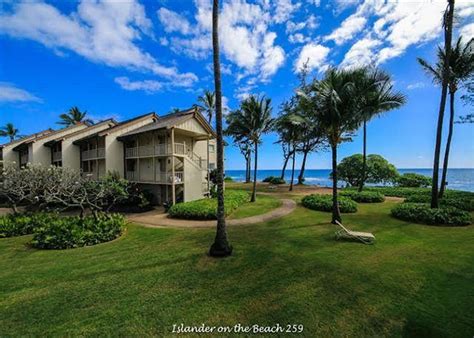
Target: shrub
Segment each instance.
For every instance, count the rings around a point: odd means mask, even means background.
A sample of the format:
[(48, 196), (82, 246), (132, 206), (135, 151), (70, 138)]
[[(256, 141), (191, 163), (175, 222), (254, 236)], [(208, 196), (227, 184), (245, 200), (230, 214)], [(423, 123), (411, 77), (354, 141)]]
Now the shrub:
[[(332, 195), (322, 195), (313, 194), (305, 196), (302, 200), (302, 203), (304, 207), (314, 210), (323, 211), (329, 212), (332, 211)], [(338, 200), (340, 212), (345, 213), (353, 213), (357, 212), (357, 203), (349, 198), (343, 196), (339, 196)]]
[(401, 203), (394, 207), (391, 211), (392, 216), (399, 219), (412, 222), (430, 225), (461, 226), (463, 226), (471, 224), (471, 217), (469, 213), (453, 207), (444, 207), (436, 209), (432, 209), (428, 204), (418, 203)]
[[(474, 198), (452, 198), (444, 197), (439, 200), (441, 206), (445, 206), (454, 207), (466, 211), (474, 211)], [(407, 197), (404, 202), (411, 203), (430, 203), (431, 199), (429, 195), (414, 194)]]
[[(370, 183), (392, 183), (398, 176), (398, 172), (393, 164), (390, 163), (380, 155), (372, 154), (367, 156), (366, 167), (367, 169), (365, 182)], [(364, 179), (363, 174), (363, 158), (362, 154), (355, 154), (345, 158), (337, 165), (338, 175), (338, 179), (346, 182), (352, 186), (359, 186)]]
[(431, 178), (420, 174), (414, 173), (405, 173), (397, 178), (396, 183), (401, 187), (427, 187), (431, 185)]
[(229, 177), (225, 177), (224, 180), (226, 182), (233, 182), (234, 181), (233, 178), (228, 176)]
[(32, 244), (35, 248), (45, 249), (66, 249), (93, 245), (113, 240), (122, 234), (125, 224), (124, 217), (118, 214), (107, 214), (99, 213), (97, 217), (89, 216), (82, 219), (78, 217), (62, 217), (56, 216), (52, 221), (44, 222), (38, 227), (34, 228)]
[[(217, 198), (208, 198), (189, 202), (175, 204), (169, 208), (168, 213), (170, 217), (183, 219), (206, 220), (217, 219)], [(249, 201), (249, 193), (245, 191), (229, 190), (225, 192), (225, 215), (228, 215), (241, 205)]]
[(273, 176), (268, 176), (270, 177), (266, 177), (263, 181), (264, 182), (277, 185), (280, 184), (284, 184), (286, 183), (285, 180), (280, 178), (281, 177)]
[(143, 190), (136, 184), (132, 183), (128, 183), (128, 186), (126, 187), (127, 197), (115, 203), (110, 210), (118, 212), (141, 212), (148, 211), (152, 209), (151, 203), (154, 197), (152, 193), (147, 190)]
[(34, 229), (40, 226), (46, 222), (50, 222), (52, 220), (52, 216), (50, 214), (42, 213), (36, 213), (34, 214), (13, 214), (0, 217), (0, 238), (2, 238), (25, 235), (33, 233)]
[(348, 190), (344, 190), (340, 192), (340, 195), (343, 196), (347, 197), (359, 203), (380, 203), (385, 201), (385, 196), (382, 194), (378, 192), (368, 191), (363, 191), (361, 192)]

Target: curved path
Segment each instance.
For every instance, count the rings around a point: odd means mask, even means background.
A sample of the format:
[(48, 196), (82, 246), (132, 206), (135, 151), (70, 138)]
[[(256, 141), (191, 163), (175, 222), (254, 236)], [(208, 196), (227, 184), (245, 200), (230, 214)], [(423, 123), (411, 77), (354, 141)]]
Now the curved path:
[[(205, 220), (201, 221), (197, 220), (186, 220), (169, 218), (167, 214), (162, 211), (156, 211), (157, 210), (142, 214), (129, 215), (128, 220), (147, 227), (187, 228), (208, 228), (216, 226), (216, 220)], [(281, 199), (282, 205), (279, 207), (264, 214), (238, 219), (226, 219), (226, 225), (244, 225), (264, 222), (276, 219), (284, 216), (292, 212), (296, 206), (296, 201), (289, 199)]]

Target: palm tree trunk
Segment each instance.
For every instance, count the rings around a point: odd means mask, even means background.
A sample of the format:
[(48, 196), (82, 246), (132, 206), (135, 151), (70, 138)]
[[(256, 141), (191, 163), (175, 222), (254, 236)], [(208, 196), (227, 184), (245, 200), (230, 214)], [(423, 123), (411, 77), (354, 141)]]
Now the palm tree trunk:
[(295, 147), (293, 147), (292, 162), (292, 172), (290, 184), (289, 191), (291, 191), (293, 190), (294, 180), (295, 161), (295, 156), (296, 154)]
[(306, 163), (308, 152), (307, 150), (304, 150), (303, 155), (302, 165), (301, 168), (300, 173), (298, 177), (298, 181), (297, 184), (300, 185), (304, 184), (304, 176)]
[(216, 123), (217, 145), (217, 175), (216, 179), (217, 183), (217, 223), (216, 234), (214, 242), (210, 248), (209, 255), (216, 257), (222, 257), (230, 255), (232, 252), (232, 246), (229, 245), (227, 238), (225, 218), (224, 195), (224, 188), (223, 184), (224, 174), (223, 147), (222, 113), (222, 99), (221, 80), (219, 55), (218, 26), (219, 4), (219, 0), (213, 0), (212, 25), (213, 58), (214, 70), (214, 75), (216, 102)]
[[(442, 87), (441, 97), (437, 125), (436, 142), (435, 147), (432, 182), (431, 201), (431, 208), (439, 208), (438, 191), (439, 167), (442, 137), (442, 133), (444, 116), (447, 94), (449, 67), (448, 62), (444, 62), (443, 70)], [(445, 35), (445, 55), (446, 61), (450, 59), (451, 50), (452, 32), (454, 5), (454, 0), (448, 0), (449, 5), (446, 13), (445, 14), (445, 29), (444, 27)]]
[(247, 168), (246, 179), (246, 183), (250, 183), (251, 181), (251, 152), (249, 151), (247, 155)]
[(366, 180), (367, 162), (366, 164), (367, 151), (366, 153), (367, 145), (367, 137), (366, 122), (364, 119), (363, 128), (363, 162), (362, 173), (362, 177), (358, 191), (361, 192), (363, 189)]
[(282, 169), (280, 178), (283, 180), (285, 176), (285, 173), (288, 162), (291, 156), (291, 152), (290, 151), (286, 157), (285, 156), (284, 163)]
[(454, 108), (455, 92), (450, 92), (450, 115), (449, 128), (446, 146), (443, 165), (442, 179), (439, 194), (439, 198), (443, 197), (446, 187), (446, 182), (448, 166), (449, 156), (452, 138), (453, 134), (454, 120)]
[(259, 142), (255, 141), (254, 146), (255, 147), (254, 152), (254, 172), (253, 185), (253, 189), (251, 198), (250, 202), (255, 202), (256, 200), (256, 192), (257, 174), (257, 167), (258, 161), (257, 163), (258, 155), (258, 143)]
[(338, 180), (337, 169), (337, 145), (331, 145), (332, 155), (332, 169), (333, 185), (332, 189), (333, 199), (332, 222), (334, 225), (337, 221), (341, 222), (341, 216), (338, 203), (338, 197), (337, 184)]

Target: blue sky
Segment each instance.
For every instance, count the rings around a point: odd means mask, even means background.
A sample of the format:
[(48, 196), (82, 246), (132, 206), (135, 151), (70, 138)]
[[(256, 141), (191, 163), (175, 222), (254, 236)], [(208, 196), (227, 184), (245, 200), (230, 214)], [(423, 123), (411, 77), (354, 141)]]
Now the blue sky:
[[(88, 112), (95, 120), (111, 117), (121, 120), (152, 111), (162, 115), (174, 108), (186, 108), (197, 102), (196, 98), (206, 89), (213, 89), (212, 66), (210, 0), (133, 0), (119, 1), (47, 2), (37, 1), (19, 2), (6, 0), (0, 3), (0, 126), (12, 121), (23, 135), (50, 127), (57, 128), (58, 115), (75, 105)], [(272, 98), (275, 116), (281, 102), (291, 96), (298, 81), (296, 75), (299, 66), (308, 59), (313, 76), (320, 77), (328, 66), (350, 67), (365, 64), (378, 65), (393, 75), (395, 88), (408, 96), (408, 103), (402, 108), (371, 121), (368, 126), (368, 151), (382, 155), (401, 169), (430, 167), (432, 162), (439, 91), (423, 73), (416, 61), (417, 55), (433, 62), (436, 44), (441, 42), (441, 17), (444, 1), (385, 2), (379, 1), (258, 0), (253, 2), (241, 0), (226, 0), (222, 2), (221, 25), (221, 39), (224, 101), (230, 109), (237, 108), (240, 99), (251, 93), (267, 95)], [(474, 125), (456, 125), (450, 165), (461, 168), (474, 167)], [(281, 153), (274, 134), (264, 136), (260, 152), (260, 169), (272, 169), (281, 167)], [(458, 20), (455, 35), (474, 36), (474, 7), (471, 1), (456, 1)], [(226, 151), (227, 169), (244, 169), (243, 159), (236, 148), (230, 146)], [(313, 153), (308, 160), (308, 168), (330, 168), (329, 152)], [(361, 138), (357, 135), (352, 142), (341, 145), (338, 159), (361, 151)], [(468, 112), (459, 99), (456, 104), (458, 116)]]

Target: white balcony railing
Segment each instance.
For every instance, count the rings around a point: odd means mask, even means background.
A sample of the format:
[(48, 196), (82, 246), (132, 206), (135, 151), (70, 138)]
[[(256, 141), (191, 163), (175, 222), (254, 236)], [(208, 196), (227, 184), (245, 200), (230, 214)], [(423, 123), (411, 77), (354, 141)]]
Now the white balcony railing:
[[(169, 184), (173, 183), (173, 176), (171, 172), (167, 172), (157, 171), (153, 177), (142, 175), (139, 176), (137, 171), (126, 171), (126, 179), (130, 181), (139, 182), (151, 182), (163, 184)], [(174, 181), (175, 184), (179, 184), (184, 183), (184, 173), (181, 171), (175, 172)]]
[[(158, 144), (154, 146), (150, 145), (136, 147), (132, 147), (126, 148), (125, 153), (125, 157), (128, 158), (151, 157), (153, 156), (172, 155), (172, 148), (170, 144)], [(186, 155), (184, 144), (180, 143), (175, 143), (175, 149), (174, 153), (180, 155)]]
[(82, 152), (82, 160), (87, 160), (100, 159), (105, 158), (105, 148), (96, 148), (98, 149), (93, 149), (85, 151)]
[(53, 162), (57, 162), (62, 160), (62, 152), (60, 151), (55, 151), (57, 152), (53, 152), (52, 157)]

